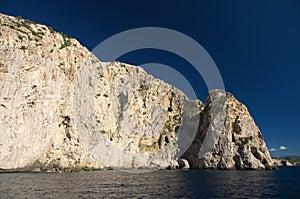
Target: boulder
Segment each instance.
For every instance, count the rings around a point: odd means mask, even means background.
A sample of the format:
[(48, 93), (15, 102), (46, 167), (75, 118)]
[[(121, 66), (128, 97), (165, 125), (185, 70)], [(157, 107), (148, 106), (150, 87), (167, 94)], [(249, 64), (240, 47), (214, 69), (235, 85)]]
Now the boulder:
[(182, 169), (189, 169), (190, 168), (189, 163), (186, 159), (179, 158), (181, 159), (178, 159), (179, 168)]

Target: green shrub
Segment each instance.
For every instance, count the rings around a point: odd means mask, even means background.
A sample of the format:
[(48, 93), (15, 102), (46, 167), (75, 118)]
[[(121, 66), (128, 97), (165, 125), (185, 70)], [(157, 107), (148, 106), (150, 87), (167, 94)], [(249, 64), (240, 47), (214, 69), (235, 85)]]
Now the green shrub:
[(172, 132), (173, 130), (172, 126), (171, 126), (169, 123), (166, 127), (169, 132)]
[(65, 42), (61, 45), (60, 49), (63, 49), (64, 48), (72, 45), (71, 40), (67, 39), (63, 41)]
[(19, 35), (18, 34), (18, 38), (22, 41), (23, 41), (23, 36)]
[(50, 33), (54, 33), (55, 32), (53, 28), (49, 26), (48, 27), (48, 28), (50, 32)]
[(29, 20), (26, 20), (20, 23), (16, 23), (19, 27), (22, 26), (27, 29), (35, 36), (41, 39), (43, 37), (40, 35), (44, 35), (44, 33), (40, 31), (38, 32), (34, 31), (30, 26), (29, 24), (34, 24), (36, 23)]
[(41, 40), (42, 36), (40, 36), (45, 34), (42, 32), (37, 32), (31, 29), (30, 30), (34, 36), (39, 37)]
[(37, 23), (28, 19), (25, 19), (24, 22), (28, 24), (35, 24)]

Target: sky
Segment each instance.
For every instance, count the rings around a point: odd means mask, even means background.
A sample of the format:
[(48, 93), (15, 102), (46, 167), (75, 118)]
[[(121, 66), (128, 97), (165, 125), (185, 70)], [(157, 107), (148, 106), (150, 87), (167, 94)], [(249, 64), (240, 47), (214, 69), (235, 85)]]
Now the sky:
[[(261, 131), (272, 156), (295, 155), (300, 155), (300, 115), (300, 95), (299, 91), (300, 77), (300, 0), (264, 0), (242, 1), (238, 0), (224, 1), (213, 0), (207, 1), (198, 0), (182, 1), (175, 0), (129, 1), (116, 0), (104, 1), (71, 1), (45, 0), (37, 1), (29, 0), (25, 1), (19, 0), (0, 0), (0, 12), (8, 15), (19, 16), (53, 27), (56, 31), (60, 31), (78, 40), (91, 51), (100, 43), (106, 39), (120, 32), (135, 28), (148, 27), (161, 27), (178, 31), (190, 37), (199, 43), (208, 53), (215, 63), (222, 77), (226, 90), (247, 106), (251, 114), (254, 118)], [(173, 68), (185, 77), (194, 90), (197, 97), (204, 102), (208, 90), (202, 78), (186, 60), (172, 53), (156, 49), (141, 49), (126, 54), (120, 57), (120, 61), (136, 65), (140, 65), (148, 63), (159, 63)], [(180, 82), (184, 80), (177, 78)]]

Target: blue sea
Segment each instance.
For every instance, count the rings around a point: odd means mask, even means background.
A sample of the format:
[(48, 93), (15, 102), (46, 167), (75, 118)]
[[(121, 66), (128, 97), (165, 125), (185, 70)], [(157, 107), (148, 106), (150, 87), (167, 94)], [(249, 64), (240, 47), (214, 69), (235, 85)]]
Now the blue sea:
[(131, 173), (115, 170), (93, 171), (66, 173), (0, 173), (0, 198), (102, 198), (300, 198), (300, 167), (282, 167), (278, 170), (268, 171), (258, 171), (248, 170), (244, 171), (196, 170), (159, 170), (151, 172), (141, 173)]

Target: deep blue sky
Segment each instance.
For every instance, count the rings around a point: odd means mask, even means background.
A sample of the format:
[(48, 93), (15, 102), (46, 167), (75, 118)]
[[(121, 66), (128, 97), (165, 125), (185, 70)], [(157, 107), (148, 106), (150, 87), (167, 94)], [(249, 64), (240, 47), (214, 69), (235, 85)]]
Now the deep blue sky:
[[(211, 0), (207, 1), (177, 1), (173, 0), (155, 1), (124, 1), (120, 0), (100, 1), (62, 1), (54, 0), (44, 1), (0, 0), (0, 12), (11, 15), (18, 16), (51, 26), (55, 29), (77, 39), (90, 50), (107, 38), (122, 31), (133, 28), (152, 26), (168, 28), (179, 31), (193, 38), (205, 48), (214, 60), (220, 71), (227, 91), (231, 92), (242, 102), (246, 104), (261, 130), (269, 148), (278, 148), (286, 145), (287, 150), (270, 152), (274, 156), (295, 154), (300, 155), (300, 129), (299, 125), (300, 101), (299, 87), (300, 79), (300, 0), (265, 0), (243, 1), (238, 0), (224, 1)], [(149, 62), (156, 62), (172, 66), (184, 74), (195, 89), (198, 96), (203, 102), (207, 93), (207, 89), (201, 78), (195, 75), (188, 63), (172, 54), (156, 50), (139, 50), (120, 57), (121, 61), (134, 64), (141, 64)]]

